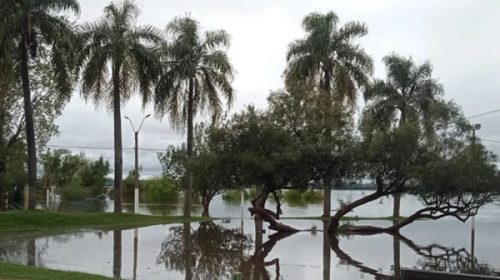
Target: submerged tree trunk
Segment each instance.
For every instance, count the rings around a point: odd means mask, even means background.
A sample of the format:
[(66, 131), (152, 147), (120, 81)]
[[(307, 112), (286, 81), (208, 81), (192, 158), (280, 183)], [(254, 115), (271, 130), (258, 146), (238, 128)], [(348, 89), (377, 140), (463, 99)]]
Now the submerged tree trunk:
[(209, 217), (209, 206), (212, 198), (208, 195), (204, 194), (202, 194), (202, 203), (203, 209), (202, 216), (205, 217)]
[(330, 220), (329, 226), (328, 227), (328, 231), (330, 232), (334, 232), (339, 227), (340, 223), (340, 219), (348, 213), (357, 207), (380, 198), (382, 196), (379, 192), (375, 192), (359, 199), (340, 208), (336, 213)]
[(398, 194), (394, 194), (393, 197), (394, 204), (393, 205), (393, 217), (398, 218), (400, 217), (400, 208), (401, 194), (397, 193)]
[(186, 217), (190, 217), (191, 213), (192, 185), (193, 181), (193, 177), (191, 165), (191, 162), (193, 150), (193, 133), (194, 133), (193, 129), (194, 99), (194, 87), (193, 80), (190, 78), (189, 85), (187, 116), (187, 160), (188, 162), (186, 171), (187, 179), (185, 191), (185, 195), (184, 216)]
[(29, 195), (28, 202), (28, 209), (34, 210), (36, 205), (36, 168), (37, 164), (36, 155), (35, 130), (34, 124), (32, 104), (30, 87), (28, 57), (28, 51), (24, 35), (20, 43), (20, 55), (21, 59), (20, 68), (22, 82), (24, 106), (26, 133), (27, 149), (28, 159), (27, 163), (28, 169), (28, 191)]
[(331, 215), (331, 180), (329, 179), (325, 179), (323, 189), (324, 187), (324, 197), (323, 214), (323, 218), (329, 218)]
[[(361, 226), (347, 225), (344, 230), (348, 233), (355, 234), (369, 235), (373, 234), (382, 233), (389, 233), (393, 234), (398, 232), (401, 228), (413, 222), (418, 219), (429, 218), (433, 219), (432, 215), (428, 214), (424, 214), (425, 212), (434, 211), (436, 210), (435, 207), (428, 207), (419, 210), (410, 216), (399, 222), (395, 222), (392, 226), (386, 227), (385, 228), (373, 226)], [(443, 218), (445, 215), (442, 215)]]
[(114, 160), (114, 213), (122, 213), (122, 191), (123, 169), (123, 156), (121, 122), (121, 107), (120, 84), (119, 72), (120, 70), (120, 63), (116, 62), (113, 66), (113, 101), (114, 123), (114, 153), (115, 151)]
[[(256, 198), (252, 200), (252, 207), (248, 208), (248, 209), (252, 216), (254, 215), (265, 221), (270, 224), (268, 229), (275, 230), (281, 232), (298, 232), (299, 230), (290, 226), (278, 222), (279, 218), (279, 214), (280, 209), (278, 207), (277, 211), (278, 213), (274, 213), (274, 212), (265, 208), (265, 203), (269, 195), (269, 191), (265, 187), (261, 192)], [(279, 205), (279, 202), (276, 203)]]

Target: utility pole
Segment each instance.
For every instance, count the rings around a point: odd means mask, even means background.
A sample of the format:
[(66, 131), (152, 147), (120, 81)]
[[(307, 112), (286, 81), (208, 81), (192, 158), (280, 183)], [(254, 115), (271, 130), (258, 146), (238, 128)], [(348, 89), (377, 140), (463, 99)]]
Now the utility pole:
[(135, 143), (135, 160), (134, 181), (134, 213), (137, 214), (139, 209), (139, 169), (138, 148), (139, 150), (138, 143), (138, 135), (141, 128), (146, 118), (150, 117), (150, 114), (147, 114), (142, 120), (138, 129), (136, 130), (130, 118), (126, 116), (125, 117), (130, 123), (134, 133)]

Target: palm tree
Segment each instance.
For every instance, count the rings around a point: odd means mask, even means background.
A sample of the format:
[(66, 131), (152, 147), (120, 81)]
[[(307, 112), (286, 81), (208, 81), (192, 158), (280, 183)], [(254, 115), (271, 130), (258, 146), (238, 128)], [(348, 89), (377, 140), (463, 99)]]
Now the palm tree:
[[(229, 61), (226, 51), (230, 41), (229, 36), (224, 30), (210, 31), (200, 34), (198, 22), (189, 17), (176, 18), (168, 24), (166, 31), (172, 37), (172, 42), (163, 48), (163, 56), (164, 70), (155, 89), (154, 101), (157, 114), (162, 117), (168, 112), (172, 123), (176, 127), (187, 125), (187, 156), (189, 162), (193, 154), (193, 124), (195, 115), (201, 111), (207, 110), (215, 121), (222, 113), (222, 97), (227, 101), (228, 106), (233, 102), (234, 92), (231, 82), (233, 77), (233, 69)], [(189, 163), (186, 174), (185, 202), (184, 213), (186, 217), (190, 216), (193, 177)]]
[(74, 49), (75, 38), (72, 24), (60, 13), (68, 11), (79, 13), (79, 5), (77, 0), (44, 0), (32, 1), (10, 0), (0, 0), (0, 51), (0, 56), (4, 58), (17, 53), (15, 59), (18, 66), (21, 79), (23, 95), (28, 159), (27, 161), (29, 194), (28, 209), (34, 209), (36, 202), (36, 178), (37, 166), (35, 132), (30, 84), (30, 73), (29, 68), (30, 60), (37, 57), (39, 44), (46, 44), (51, 46), (50, 51), (42, 53), (52, 65), (58, 91), (62, 94), (71, 94), (72, 80), (69, 73), (71, 54)]
[(160, 33), (151, 26), (135, 27), (135, 21), (139, 13), (137, 6), (132, 2), (127, 0), (117, 4), (112, 3), (104, 8), (104, 17), (96, 22), (84, 25), (82, 29), (82, 38), (84, 45), (78, 63), (81, 67), (82, 93), (85, 100), (91, 99), (97, 104), (104, 102), (113, 111), (114, 121), (114, 211), (119, 214), (122, 209), (122, 183), (123, 177), (121, 117), (121, 106), (137, 89), (144, 95), (148, 94), (157, 76), (157, 57), (156, 52), (157, 46), (161, 41)]
[[(383, 58), (387, 73), (386, 81), (377, 79), (368, 87), (364, 93), (364, 98), (368, 103), (367, 108), (367, 112), (372, 120), (388, 129), (396, 119), (399, 112), (399, 125), (409, 122), (418, 122), (425, 130), (433, 129), (426, 126), (430, 123), (426, 121), (429, 117), (431, 112), (432, 106), (443, 92), (442, 85), (438, 83), (436, 79), (432, 78), (432, 66), (429, 61), (417, 66), (411, 57), (406, 58), (393, 53)], [(400, 194), (394, 194), (394, 200), (393, 217), (400, 217)]]
[[(373, 68), (372, 60), (354, 40), (367, 34), (367, 28), (365, 24), (358, 22), (349, 22), (340, 27), (337, 15), (331, 11), (325, 14), (311, 13), (305, 17), (302, 24), (306, 34), (305, 38), (293, 41), (289, 46), (287, 54), (288, 67), (285, 73), (287, 82), (305, 81), (313, 85), (323, 93), (327, 104), (324, 114), (324, 136), (327, 143), (331, 141), (334, 131), (332, 117), (334, 117), (334, 111), (344, 111), (352, 109), (356, 102), (357, 89), (366, 85)], [(330, 217), (331, 201), (331, 175), (323, 177), (324, 191), (324, 217)]]

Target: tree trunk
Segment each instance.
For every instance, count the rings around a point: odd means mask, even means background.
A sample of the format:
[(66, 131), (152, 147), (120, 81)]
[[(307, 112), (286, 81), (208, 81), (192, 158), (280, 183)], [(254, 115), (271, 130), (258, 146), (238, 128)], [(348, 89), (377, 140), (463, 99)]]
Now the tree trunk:
[(414, 213), (410, 216), (399, 222), (395, 222), (392, 226), (384, 228), (380, 227), (372, 226), (359, 226), (349, 225), (345, 227), (345, 232), (352, 234), (368, 235), (382, 233), (389, 233), (393, 234), (398, 232), (401, 228), (413, 222), (418, 219), (425, 218), (433, 218), (428, 215), (423, 213), (431, 211), (436, 209), (432, 207), (428, 207), (419, 210)]
[(398, 218), (400, 217), (400, 208), (401, 198), (401, 194), (397, 193), (398, 194), (393, 194), (393, 203), (394, 201), (393, 208), (393, 217)]
[(35, 131), (31, 96), (29, 74), (28, 55), (28, 51), (24, 35), (20, 41), (20, 68), (22, 83), (24, 104), (24, 108), (26, 129), (26, 136), (28, 160), (27, 164), (28, 168), (28, 191), (29, 195), (28, 202), (28, 209), (34, 210), (36, 205), (36, 177), (37, 167), (35, 135)]
[(187, 124), (188, 128), (187, 135), (187, 160), (188, 162), (186, 171), (187, 179), (187, 185), (185, 189), (185, 194), (184, 217), (191, 217), (191, 209), (192, 189), (193, 177), (191, 165), (191, 162), (193, 150), (193, 121), (194, 123), (193, 117), (194, 103), (193, 105), (194, 99), (194, 86), (193, 81), (194, 80), (190, 79), (189, 84), (188, 102), (187, 115), (188, 113), (187, 120)]
[(326, 219), (330, 217), (331, 215), (331, 178), (330, 180), (329, 178), (324, 180), (324, 187), (323, 185), (324, 192), (324, 196), (323, 215), (323, 219)]
[[(3, 184), (0, 181), (0, 211), (4, 210), (8, 207), (7, 206), (5, 202), (5, 193)], [(3, 155), (0, 155), (0, 177), (2, 177), (5, 175), (6, 171), (6, 160), (3, 159)], [(0, 132), (1, 134), (1, 130)]]
[[(401, 194), (399, 193), (395, 193), (397, 194), (393, 194), (393, 217), (398, 218), (400, 217), (401, 199)], [(406, 122), (406, 108), (405, 106), (400, 109), (401, 113), (399, 125), (400, 126)]]
[(367, 203), (375, 200), (381, 197), (381, 193), (377, 192), (375, 192), (367, 196), (361, 198), (344, 206), (338, 210), (334, 216), (330, 219), (330, 222), (328, 227), (328, 231), (330, 232), (334, 232), (338, 228), (340, 223), (340, 219), (345, 215), (357, 207), (363, 205)]
[(121, 107), (120, 84), (120, 79), (119, 75), (121, 66), (119, 62), (115, 62), (113, 66), (113, 99), (114, 121), (114, 153), (115, 151), (114, 160), (114, 213), (122, 213), (122, 191), (123, 169), (123, 157), (121, 121)]
[(203, 208), (202, 217), (209, 217), (209, 207), (211, 199), (211, 197), (207, 195), (203, 194), (202, 195), (202, 204)]

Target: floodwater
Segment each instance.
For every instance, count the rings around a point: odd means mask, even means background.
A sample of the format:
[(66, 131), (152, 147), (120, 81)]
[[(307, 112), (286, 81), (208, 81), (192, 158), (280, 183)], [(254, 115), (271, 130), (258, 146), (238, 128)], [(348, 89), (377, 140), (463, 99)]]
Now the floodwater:
[[(500, 275), (500, 206), (491, 205), (483, 208), (475, 219), (475, 232), (471, 234), (471, 222), (464, 223), (451, 219), (435, 221), (418, 221), (402, 229), (399, 235), (380, 234), (369, 236), (329, 236), (323, 232), (324, 226), (321, 221), (290, 219), (282, 221), (298, 228), (315, 230), (288, 235), (281, 235), (268, 230), (266, 224), (252, 218), (244, 211), (244, 220), (240, 219), (242, 211), (239, 204), (225, 202), (217, 196), (210, 210), (213, 217), (226, 218), (210, 222), (151, 226), (136, 229), (103, 231), (99, 230), (42, 236), (0, 238), (0, 260), (57, 269), (85, 272), (126, 279), (399, 279), (399, 268), (411, 268), (493, 275)], [(392, 199), (385, 198), (357, 209), (351, 216), (389, 216), (392, 212)], [(318, 216), (322, 211), (322, 204), (291, 205), (284, 202), (283, 209), (284, 216), (291, 217)], [(149, 214), (162, 214), (177, 215), (181, 213), (181, 206), (141, 205), (141, 212)], [(333, 208), (338, 207), (338, 199), (345, 201), (355, 199), (363, 194), (358, 191), (334, 191), (332, 196)], [(414, 197), (406, 196), (402, 198), (402, 215), (407, 215), (419, 207), (419, 203)], [(389, 221), (360, 221), (356, 224), (389, 225)], [(112, 202), (93, 210), (106, 211), (112, 208)], [(192, 213), (200, 214), (201, 208), (196, 206)]]

